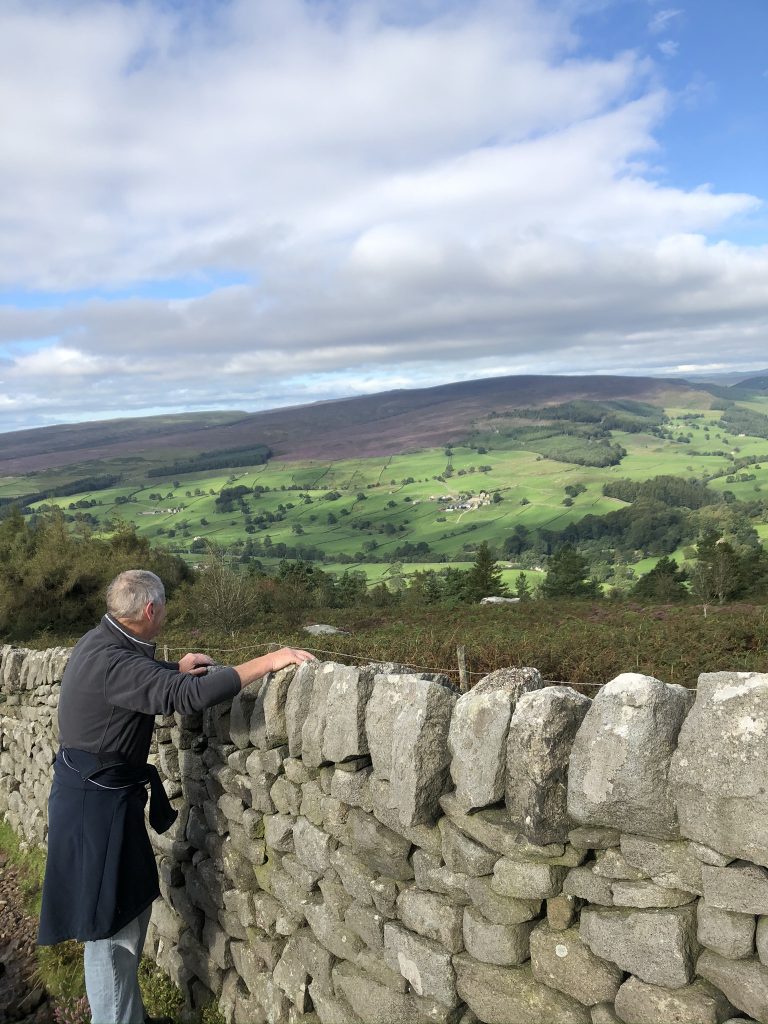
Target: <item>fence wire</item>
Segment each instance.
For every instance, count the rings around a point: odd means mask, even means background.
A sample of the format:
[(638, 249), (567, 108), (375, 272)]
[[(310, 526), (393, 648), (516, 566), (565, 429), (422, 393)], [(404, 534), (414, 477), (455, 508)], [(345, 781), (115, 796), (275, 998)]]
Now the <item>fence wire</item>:
[[(211, 656), (215, 655), (246, 654), (263, 650), (272, 651), (288, 645), (278, 641), (228, 649), (220, 648), (209, 648), (205, 651)], [(315, 655), (322, 654), (330, 655), (336, 658), (342, 658), (360, 665), (371, 664), (372, 659), (339, 651), (304, 646), (303, 649)], [(442, 668), (414, 664), (406, 662), (397, 662), (405, 667), (417, 671), (460, 676), (461, 672), (458, 667)], [(605, 683), (574, 683), (567, 681), (545, 679), (547, 685), (560, 685), (573, 687), (600, 689)], [(183, 654), (192, 648), (174, 647), (163, 645), (164, 654), (179, 653)], [(472, 677), (484, 677), (490, 672), (466, 669), (466, 675)]]

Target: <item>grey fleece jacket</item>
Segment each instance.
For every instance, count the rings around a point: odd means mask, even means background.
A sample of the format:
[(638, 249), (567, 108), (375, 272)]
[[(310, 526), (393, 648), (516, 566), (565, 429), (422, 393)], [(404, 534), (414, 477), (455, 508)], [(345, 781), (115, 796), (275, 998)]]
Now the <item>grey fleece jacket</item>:
[(58, 711), (60, 745), (98, 754), (119, 752), (129, 764), (139, 766), (147, 762), (155, 716), (175, 713), (190, 714), (231, 698), (241, 691), (240, 679), (233, 668), (224, 668), (208, 675), (196, 676), (178, 671), (178, 665), (155, 661), (155, 644), (137, 638), (106, 614), (100, 624), (82, 637), (73, 650), (63, 675)]

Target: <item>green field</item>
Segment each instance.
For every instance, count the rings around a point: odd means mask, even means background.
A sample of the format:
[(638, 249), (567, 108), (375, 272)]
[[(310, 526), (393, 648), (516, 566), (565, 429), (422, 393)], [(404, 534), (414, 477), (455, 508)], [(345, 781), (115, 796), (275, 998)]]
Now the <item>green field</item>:
[[(192, 561), (199, 561), (207, 541), (237, 552), (251, 539), (267, 566), (277, 562), (262, 545), (313, 548), (322, 552), (329, 571), (361, 568), (372, 582), (387, 576), (392, 560), (403, 561), (403, 572), (471, 563), (478, 544), (487, 540), (497, 551), (518, 524), (530, 530), (559, 530), (589, 514), (604, 515), (625, 503), (602, 495), (603, 484), (618, 477), (641, 481), (664, 474), (693, 479), (712, 478), (711, 487), (746, 502), (768, 490), (768, 439), (724, 433), (718, 410), (668, 407), (663, 435), (612, 430), (610, 440), (627, 450), (619, 465), (600, 467), (562, 462), (531, 452), (504, 447), (479, 451), (472, 447), (435, 448), (393, 456), (331, 462), (273, 460), (257, 467), (187, 474), (173, 479), (147, 478), (146, 471), (166, 454), (154, 452), (152, 462), (136, 457), (84, 463), (59, 470), (0, 480), (0, 498), (39, 492), (92, 474), (121, 474), (120, 486), (38, 501), (33, 508), (55, 506), (80, 519), (96, 533), (112, 531), (117, 520), (134, 525), (138, 533)], [(244, 487), (250, 491), (227, 511), (216, 504), (223, 488)], [(744, 403), (744, 407), (768, 415), (768, 398)], [(753, 456), (766, 462), (734, 470), (734, 460)], [(636, 572), (648, 571), (656, 559), (637, 560)], [(428, 544), (421, 552), (398, 554), (398, 548)], [(575, 484), (584, 491), (568, 499), (564, 488)], [(506, 579), (513, 585), (518, 571), (505, 568)], [(760, 536), (768, 536), (768, 525), (760, 524)]]

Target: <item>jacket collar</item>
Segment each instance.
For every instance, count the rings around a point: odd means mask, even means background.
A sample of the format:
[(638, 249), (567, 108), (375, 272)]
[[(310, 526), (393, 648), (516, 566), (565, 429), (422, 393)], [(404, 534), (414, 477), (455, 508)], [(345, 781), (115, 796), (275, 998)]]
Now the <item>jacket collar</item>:
[(122, 646), (130, 646), (152, 658), (154, 658), (156, 646), (156, 642), (142, 640), (114, 619), (109, 614), (105, 614), (102, 619), (101, 625), (111, 634), (116, 638), (121, 638), (123, 642)]

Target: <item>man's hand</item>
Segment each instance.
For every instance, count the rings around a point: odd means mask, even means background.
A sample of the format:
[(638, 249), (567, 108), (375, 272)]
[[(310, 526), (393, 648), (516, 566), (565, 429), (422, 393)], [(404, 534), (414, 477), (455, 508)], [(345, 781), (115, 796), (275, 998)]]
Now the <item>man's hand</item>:
[(274, 652), (261, 656), (250, 661), (234, 667), (239, 677), (243, 687), (247, 686), (258, 679), (291, 665), (299, 665), (305, 662), (317, 660), (311, 653), (299, 649), (283, 648)]
[(195, 675), (201, 675), (206, 671), (207, 667), (215, 664), (212, 658), (202, 653), (187, 653), (179, 660), (179, 671), (185, 673)]
[(284, 647), (268, 656), (272, 659), (272, 664), (271, 671), (276, 672), (290, 665), (298, 665), (304, 662), (317, 660), (312, 654), (303, 650)]

